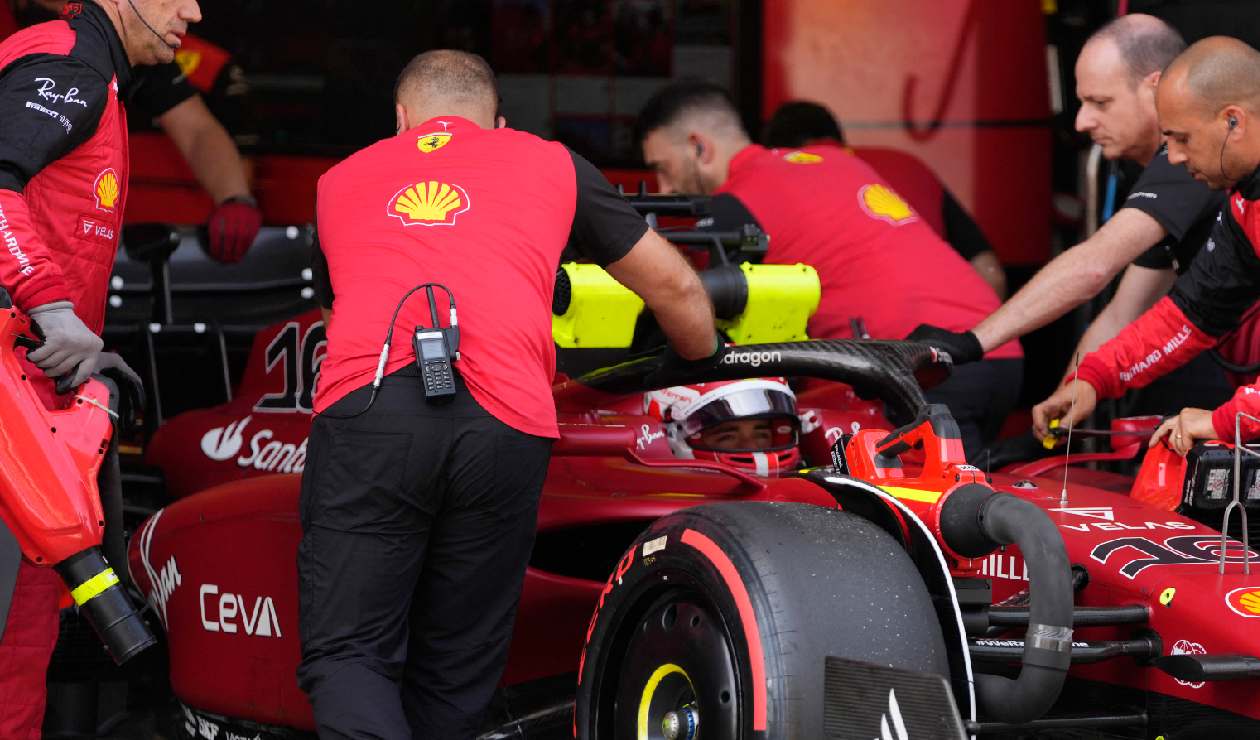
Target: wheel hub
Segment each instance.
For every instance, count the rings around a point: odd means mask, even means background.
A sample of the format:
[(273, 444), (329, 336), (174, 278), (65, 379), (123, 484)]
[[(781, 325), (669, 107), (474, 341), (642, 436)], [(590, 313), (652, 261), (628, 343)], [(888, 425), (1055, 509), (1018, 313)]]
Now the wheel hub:
[(699, 725), (699, 714), (691, 707), (684, 707), (674, 711), (667, 712), (662, 720), (662, 733), (665, 740), (692, 740), (696, 737)]

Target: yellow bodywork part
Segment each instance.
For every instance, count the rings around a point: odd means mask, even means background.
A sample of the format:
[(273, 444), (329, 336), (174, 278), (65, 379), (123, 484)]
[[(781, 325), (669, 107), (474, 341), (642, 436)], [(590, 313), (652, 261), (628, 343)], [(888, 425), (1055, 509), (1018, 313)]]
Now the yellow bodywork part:
[(808, 321), (818, 308), (821, 294), (821, 285), (814, 267), (799, 263), (792, 265), (755, 265), (744, 262), (740, 267), (747, 282), (748, 293), (747, 302), (742, 313), (732, 320), (718, 320), (717, 325), (735, 344), (754, 344), (808, 340), (806, 328)]
[(559, 292), (563, 293), (567, 282), (568, 297), (561, 314), (553, 314), (553, 337), (556, 344), (563, 348), (623, 348), (631, 345), (637, 320), (645, 305), (641, 298), (618, 282), (598, 265), (571, 263), (561, 265), (562, 274), (557, 279)]
[[(597, 265), (572, 263), (563, 264), (557, 280), (557, 299), (553, 308), (553, 339), (560, 348), (625, 348), (631, 345), (637, 320), (644, 307), (641, 299)], [(756, 265), (745, 263), (739, 266), (747, 285), (747, 298), (743, 311), (733, 319), (716, 321), (716, 325), (736, 344), (802, 341), (808, 339), (806, 328), (809, 319), (819, 307), (821, 284), (814, 268), (805, 264), (785, 265)]]

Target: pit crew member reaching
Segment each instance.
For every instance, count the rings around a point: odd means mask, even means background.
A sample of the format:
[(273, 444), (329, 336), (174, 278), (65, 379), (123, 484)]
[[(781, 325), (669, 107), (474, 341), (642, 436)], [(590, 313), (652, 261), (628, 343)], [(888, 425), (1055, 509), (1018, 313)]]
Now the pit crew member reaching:
[[(920, 327), (910, 336), (947, 349), (956, 363), (974, 360), (984, 351), (1046, 325), (1099, 294), (1117, 274), (1124, 273), (1113, 297), (1080, 338), (1073, 357), (1084, 357), (1120, 331), (1167, 293), (1177, 276), (1186, 272), (1206, 241), (1225, 198), (1194, 179), (1183, 168), (1172, 165), (1162, 146), (1154, 95), (1163, 70), (1186, 47), (1179, 33), (1158, 18), (1132, 13), (1108, 23), (1088, 38), (1075, 65), (1076, 88), (1081, 104), (1074, 125), (1102, 147), (1104, 158), (1120, 161), (1120, 170), (1130, 182), (1129, 195), (1112, 218), (1088, 239), (1056, 256), (1008, 301), (968, 332), (947, 332), (932, 326)], [(1185, 402), (1213, 403), (1228, 391), (1219, 371), (1206, 357), (1192, 369), (1195, 382), (1178, 383), (1178, 395), (1186, 395)], [(1242, 342), (1221, 349), (1235, 363), (1248, 364), (1249, 348)], [(1070, 377), (1075, 368), (1073, 362), (1064, 374)], [(1207, 392), (1189, 390), (1207, 385)]]
[[(1087, 417), (1099, 398), (1117, 397), (1127, 389), (1141, 387), (1216, 344), (1222, 336), (1236, 327), (1246, 310), (1260, 297), (1260, 68), (1260, 52), (1230, 37), (1210, 37), (1194, 44), (1169, 66), (1158, 85), (1157, 106), (1171, 164), (1183, 165), (1195, 179), (1215, 189), (1228, 189), (1228, 205), (1221, 211), (1206, 249), (1196, 257), (1189, 272), (1179, 278), (1169, 293), (1131, 325), (1081, 363), (1078, 379), (1065, 385), (1033, 409), (1035, 433), (1045, 436), (1051, 419), (1059, 419), (1066, 428)], [(1260, 416), (1260, 386), (1242, 386), (1231, 400), (1212, 411), (1189, 407), (1157, 428), (1153, 441), (1167, 438), (1170, 445), (1183, 455), (1198, 439), (1233, 439), (1236, 412)], [(1260, 435), (1260, 424), (1244, 420), (1241, 428), (1245, 439)]]

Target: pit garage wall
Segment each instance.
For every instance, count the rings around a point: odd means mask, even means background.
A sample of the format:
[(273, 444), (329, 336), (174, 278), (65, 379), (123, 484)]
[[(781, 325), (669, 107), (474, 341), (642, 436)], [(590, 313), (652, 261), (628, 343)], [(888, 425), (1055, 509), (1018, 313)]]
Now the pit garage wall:
[(1043, 264), (1049, 257), (1051, 209), (1051, 133), (1044, 22), (1041, 0), (882, 0), (767, 0), (763, 5), (763, 116), (767, 118), (782, 101), (801, 98), (823, 102), (840, 118), (849, 143), (858, 146), (886, 146), (910, 152), (925, 160), (975, 217), (1007, 266)]

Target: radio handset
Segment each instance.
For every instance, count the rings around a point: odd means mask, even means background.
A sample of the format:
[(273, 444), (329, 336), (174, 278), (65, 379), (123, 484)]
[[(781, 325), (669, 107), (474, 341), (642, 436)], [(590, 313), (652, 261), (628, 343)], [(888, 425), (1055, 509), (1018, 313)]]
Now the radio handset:
[(453, 362), (458, 359), (459, 331), (453, 297), (447, 290), (451, 303), (449, 326), (441, 328), (432, 286), (428, 284), (426, 288), (433, 327), (416, 326), (413, 333), (413, 346), (417, 363), (422, 376), (426, 401), (431, 403), (451, 399), (456, 393), (453, 371)]

